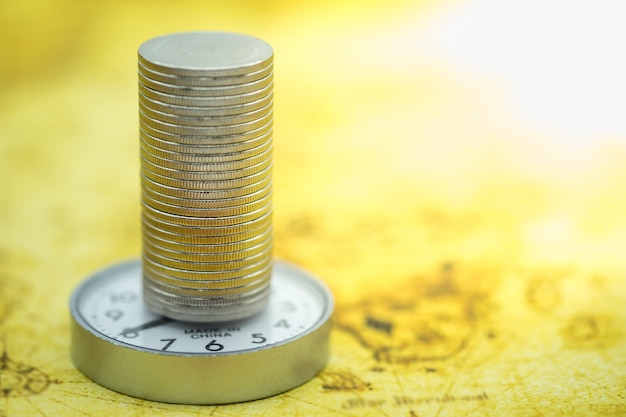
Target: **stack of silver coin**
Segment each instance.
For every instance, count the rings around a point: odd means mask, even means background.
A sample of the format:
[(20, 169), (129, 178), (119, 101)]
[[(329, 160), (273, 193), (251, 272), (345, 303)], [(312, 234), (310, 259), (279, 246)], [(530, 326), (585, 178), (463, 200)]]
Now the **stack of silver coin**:
[(246, 35), (210, 32), (193, 32), (168, 35), (151, 39), (140, 46), (138, 53), (142, 199), (143, 269), (144, 299), (152, 310), (174, 319), (198, 322), (218, 322), (238, 319), (254, 315), (265, 307), (269, 293), (272, 270), (272, 120), (273, 50), (266, 42)]

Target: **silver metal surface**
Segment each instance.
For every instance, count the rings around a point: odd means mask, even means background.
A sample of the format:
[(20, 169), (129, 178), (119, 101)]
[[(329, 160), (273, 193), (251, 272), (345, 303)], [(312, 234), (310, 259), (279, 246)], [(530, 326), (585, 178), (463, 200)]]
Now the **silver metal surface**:
[[(141, 149), (151, 155), (165, 160), (192, 163), (216, 163), (238, 161), (251, 158), (267, 151), (272, 145), (272, 140), (260, 140), (261, 145), (225, 153), (213, 153), (209, 154), (203, 153), (193, 153), (197, 146), (190, 149), (192, 152), (184, 152), (184, 148), (177, 151), (171, 150), (169, 146), (166, 149), (164, 146), (158, 147), (152, 144), (163, 145), (163, 141), (157, 140), (151, 140), (143, 137), (143, 134), (140, 138)], [(218, 149), (218, 146), (213, 147)]]
[(142, 170), (142, 174), (154, 182), (171, 187), (194, 190), (232, 190), (236, 191), (242, 187), (253, 185), (265, 180), (269, 180), (271, 173), (271, 165), (263, 170), (254, 174), (240, 178), (215, 180), (190, 179), (186, 178), (173, 178), (162, 173), (157, 173), (151, 170), (146, 169)]
[(230, 116), (250, 112), (265, 106), (271, 102), (273, 98), (272, 92), (257, 100), (237, 105), (208, 107), (195, 107), (187, 105), (185, 106), (165, 103), (146, 96), (139, 90), (138, 96), (139, 102), (149, 108), (170, 114), (192, 117), (211, 117)]
[[(252, 120), (234, 124), (226, 124), (213, 126), (182, 125), (166, 122), (149, 116), (143, 113), (140, 108), (139, 113), (143, 124), (155, 130), (176, 135), (187, 136), (203, 137), (210, 140), (216, 136), (216, 140), (223, 137), (239, 135), (245, 133), (255, 130), (267, 125), (272, 119), (273, 114), (271, 110), (267, 113)], [(179, 121), (184, 122), (184, 120)]]
[(271, 191), (271, 186), (269, 185), (256, 192), (239, 197), (215, 200), (211, 199), (200, 199), (173, 197), (153, 190), (146, 186), (142, 188), (143, 195), (153, 201), (158, 201), (165, 204), (182, 207), (202, 209), (208, 206), (215, 208), (222, 208), (237, 207), (256, 202), (263, 198), (267, 197)]
[(139, 82), (139, 89), (141, 94), (154, 100), (160, 101), (164, 103), (182, 106), (199, 107), (227, 107), (248, 104), (264, 98), (273, 91), (273, 82), (260, 89), (249, 93), (226, 96), (208, 97), (186, 96), (164, 92), (152, 89)]
[(238, 223), (233, 225), (217, 226), (182, 225), (170, 222), (165, 219), (152, 216), (146, 211), (142, 212), (142, 217), (144, 224), (148, 224), (153, 227), (166, 232), (183, 235), (202, 237), (223, 237), (233, 235), (248, 233), (268, 226), (272, 224), (272, 212), (271, 210), (247, 222)]
[(217, 170), (212, 168), (212, 164), (194, 165), (185, 165), (189, 168), (206, 169), (203, 171), (196, 171), (168, 168), (161, 166), (143, 157), (141, 159), (141, 166), (144, 172), (147, 170), (155, 174), (172, 179), (188, 180), (193, 181), (219, 181), (234, 180), (242, 178), (247, 178), (258, 173), (266, 170), (270, 167), (271, 161), (267, 158), (256, 164), (251, 166), (242, 166), (241, 168), (228, 170)]
[(176, 125), (180, 125), (200, 127), (212, 127), (241, 124), (257, 120), (266, 115), (272, 110), (272, 101), (264, 106), (254, 110), (234, 115), (219, 116), (205, 115), (200, 116), (196, 115), (173, 114), (166, 111), (151, 108), (145, 103), (139, 100), (139, 108), (142, 113), (151, 118)]
[[(158, 137), (152, 135), (148, 132), (140, 128), (140, 140), (151, 145), (157, 151), (175, 153), (167, 157), (172, 159), (176, 159), (176, 155), (181, 155), (180, 158), (184, 158), (188, 154), (203, 156), (211, 155), (221, 158), (230, 158), (233, 154), (266, 145), (267, 147), (271, 142), (273, 132), (271, 124), (256, 132), (255, 136), (231, 143), (224, 143), (216, 141), (208, 141), (204, 138), (177, 137), (174, 135)], [(174, 142), (178, 138), (181, 142)]]
[(160, 246), (157, 242), (150, 240), (144, 238), (143, 247), (155, 255), (184, 262), (193, 263), (214, 263), (216, 270), (234, 268), (238, 268), (230, 264), (244, 265), (248, 265), (252, 263), (262, 256), (269, 257), (273, 249), (273, 241), (268, 240), (248, 249), (233, 252), (213, 253), (204, 254), (202, 253), (184, 252), (170, 249)]
[(243, 76), (263, 69), (272, 64), (273, 56), (273, 50), (271, 46), (262, 40), (248, 35), (218, 32), (187, 32), (166, 35), (150, 39), (141, 45), (138, 52), (139, 62), (144, 66), (159, 72), (172, 75), (199, 77), (224, 77)]
[(273, 72), (263, 78), (246, 83), (233, 85), (208, 85), (203, 86), (191, 85), (182, 85), (170, 84), (165, 82), (152, 79), (142, 73), (141, 68), (138, 74), (140, 83), (153, 90), (181, 96), (202, 97), (213, 97), (232, 96), (255, 92), (269, 85), (273, 80)]
[(270, 74), (273, 70), (273, 65), (271, 64), (264, 68), (257, 71), (240, 75), (232, 76), (187, 76), (177, 75), (156, 71), (145, 66), (139, 60), (139, 72), (145, 74), (148, 78), (170, 84), (176, 85), (205, 87), (239, 85), (255, 81), (263, 78)]
[(233, 145), (248, 141), (263, 136), (268, 132), (272, 130), (272, 120), (268, 121), (266, 124), (254, 129), (237, 134), (221, 135), (187, 135), (162, 131), (154, 128), (148, 124), (140, 117), (140, 135), (144, 133), (150, 136), (166, 141), (187, 145), (195, 145), (199, 147), (206, 146), (212, 146)]

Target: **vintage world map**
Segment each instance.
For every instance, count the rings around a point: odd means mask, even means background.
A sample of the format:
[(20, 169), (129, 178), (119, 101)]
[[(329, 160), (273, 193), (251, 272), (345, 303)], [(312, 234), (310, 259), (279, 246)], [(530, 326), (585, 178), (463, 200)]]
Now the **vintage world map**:
[[(101, 4), (37, 0), (38, 6), (6, 1), (0, 7), (0, 30), (4, 53), (0, 71), (0, 417), (35, 416), (259, 416), (263, 415), (352, 416), (621, 416), (626, 414), (626, 191), (625, 83), (609, 43), (621, 33), (607, 5), (588, 10), (562, 3), (563, 9), (542, 9), (538, 2), (510, 2), (511, 11), (495, 2), (384, 2), (259, 3), (251, 1), (214, 5), (191, 1), (168, 3), (114, 1)], [(333, 291), (336, 303), (329, 366), (311, 381), (282, 395), (246, 403), (218, 406), (185, 406), (149, 402), (115, 393), (88, 380), (71, 364), (68, 299), (75, 286), (97, 269), (139, 255), (141, 250), (136, 95), (136, 48), (144, 39), (164, 33), (193, 29), (247, 32), (268, 40), (276, 50), (274, 167), (275, 256), (297, 264), (319, 276)], [(576, 35), (577, 23), (599, 21), (595, 39)], [(516, 31), (531, 22), (537, 30), (524, 38)], [(558, 13), (560, 31), (551, 31), (550, 13)], [(551, 62), (544, 68), (525, 60), (533, 57)], [(550, 68), (571, 68), (572, 72), (554, 73)]]

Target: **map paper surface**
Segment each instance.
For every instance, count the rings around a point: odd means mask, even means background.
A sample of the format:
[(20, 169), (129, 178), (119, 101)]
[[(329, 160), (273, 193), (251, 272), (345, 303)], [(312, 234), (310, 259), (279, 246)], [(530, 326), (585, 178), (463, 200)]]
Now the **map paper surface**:
[[(100, 5), (56, 1), (30, 7), (15, 2), (1, 5), (0, 30), (7, 56), (0, 69), (0, 417), (35, 416), (262, 416), (267, 415), (336, 416), (621, 416), (626, 414), (626, 143), (624, 101), (603, 100), (626, 89), (622, 76), (605, 96), (588, 93), (608, 84), (595, 73), (576, 79), (576, 93), (526, 90), (514, 75), (540, 71), (534, 64), (519, 72), (506, 48), (483, 68), (456, 57), (453, 46), (475, 34), (486, 9), (493, 7), (503, 24), (484, 39), (507, 38), (506, 10), (492, 2), (450, 3), (439, 8), (427, 3), (323, 2), (318, 5), (246, 2), (209, 6), (199, 2), (164, 3), (116, 1)], [(169, 32), (198, 29), (246, 32), (263, 38), (275, 47), (274, 223), (275, 255), (311, 271), (331, 288), (336, 300), (329, 366), (313, 380), (287, 393), (252, 402), (219, 406), (187, 406), (149, 402), (115, 393), (90, 381), (74, 368), (70, 360), (69, 297), (76, 285), (98, 269), (141, 254), (136, 86), (136, 47), (147, 38)], [(507, 45), (521, 54), (544, 44), (540, 35)], [(610, 78), (615, 64), (596, 54), (588, 58)], [(613, 39), (613, 14), (603, 8), (607, 38)], [(572, 45), (544, 34), (565, 55)], [(562, 78), (546, 69), (542, 73), (557, 85)], [(596, 124), (589, 122), (594, 114), (607, 115)], [(565, 33), (576, 25), (564, 17)], [(579, 9), (576, 19), (593, 19)], [(501, 72), (480, 71), (490, 64)]]

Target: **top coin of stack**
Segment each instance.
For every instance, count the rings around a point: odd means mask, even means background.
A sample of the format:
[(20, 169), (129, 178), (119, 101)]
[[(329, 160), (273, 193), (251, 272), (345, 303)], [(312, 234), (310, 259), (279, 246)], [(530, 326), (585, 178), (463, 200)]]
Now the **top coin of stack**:
[(138, 53), (139, 103), (142, 197), (143, 271), (144, 299), (153, 311), (174, 319), (199, 322), (218, 322), (248, 317), (264, 309), (269, 293), (272, 270), (272, 116), (273, 50), (268, 44), (257, 38), (239, 34), (212, 32), (189, 32), (158, 37), (141, 44)]

